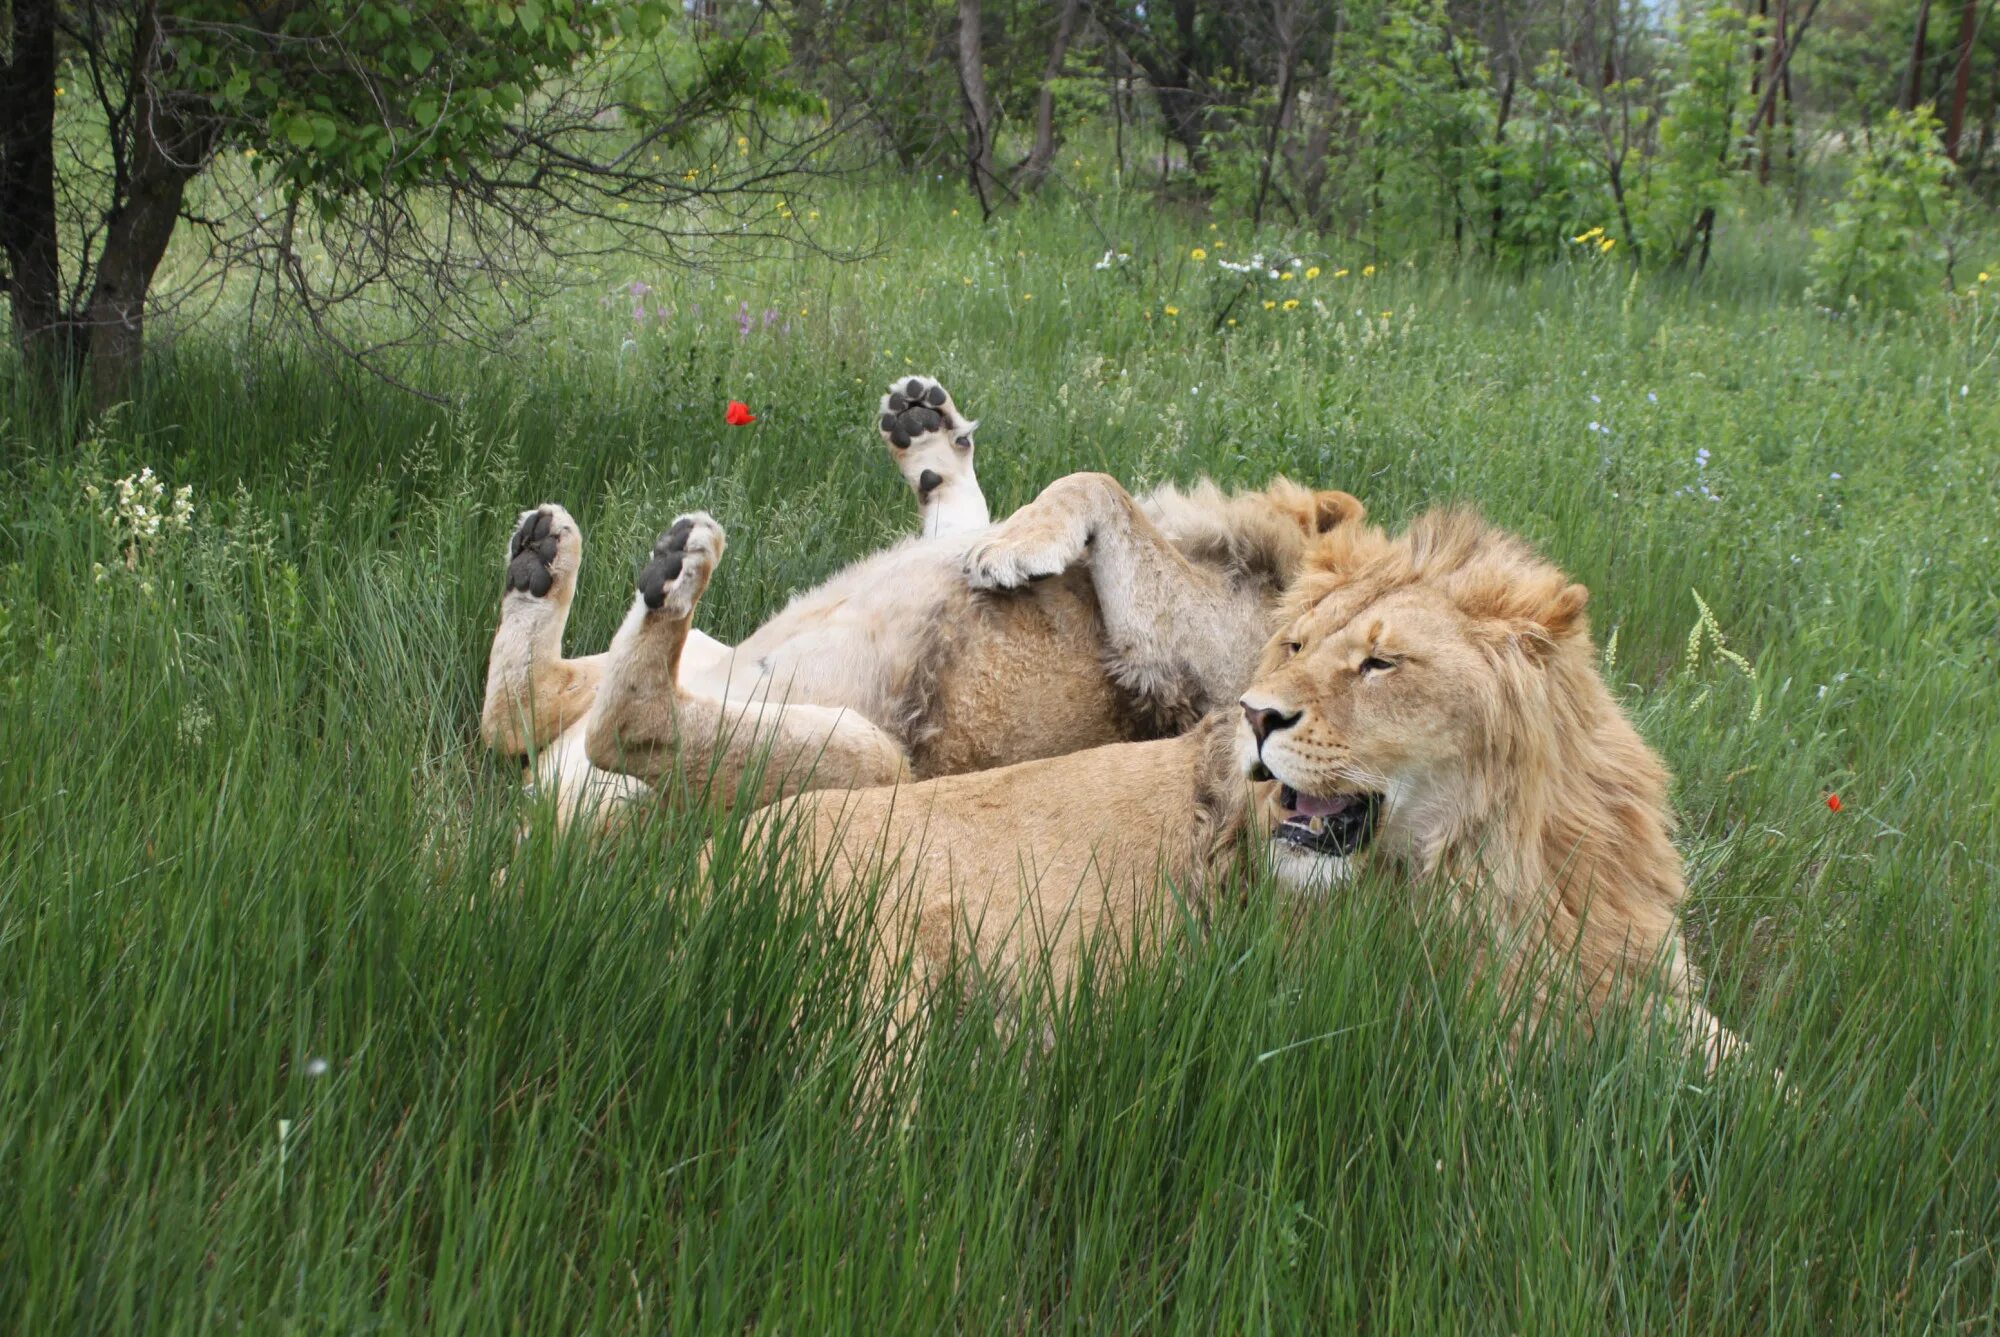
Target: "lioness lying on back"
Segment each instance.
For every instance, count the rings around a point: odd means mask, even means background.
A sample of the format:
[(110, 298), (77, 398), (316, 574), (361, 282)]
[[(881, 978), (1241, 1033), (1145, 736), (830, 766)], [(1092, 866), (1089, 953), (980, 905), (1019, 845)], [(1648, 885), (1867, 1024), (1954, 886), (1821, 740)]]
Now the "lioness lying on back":
[(878, 428), (922, 506), (922, 534), (856, 563), (792, 602), (737, 647), (724, 646), (692, 628), (695, 609), (727, 546), (722, 528), (705, 514), (682, 516), (661, 538), (639, 578), (637, 595), (607, 654), (566, 660), (560, 645), (580, 561), (581, 530), (560, 506), (525, 513), (510, 548), (508, 588), (489, 663), (483, 731), (497, 751), (533, 756), (537, 782), (560, 795), (559, 813), (614, 809), (676, 771), (700, 787), (731, 795), (749, 774), (761, 800), (811, 787), (850, 787), (975, 770), (1122, 740), (1164, 736), (1186, 728), (1246, 685), (1275, 603), (1314, 538), (1363, 514), (1346, 492), (1314, 492), (1277, 478), (1265, 489), (1228, 495), (1206, 482), (1186, 491), (1164, 486), (1136, 501), (1102, 474), (1064, 478), (1006, 522), (991, 526), (973, 468), (972, 424), (936, 382), (912, 377), (885, 396)]
[(914, 924), (919, 964), (936, 967), (969, 950), (987, 979), (1044, 960), (1064, 976), (1084, 943), (1103, 933), (1125, 948), (1154, 939), (1253, 844), (1267, 843), (1282, 878), (1317, 883), (1329, 853), (1392, 865), (1413, 890), (1434, 880), (1494, 929), (1491, 956), (1511, 974), (1541, 951), (1592, 1016), (1618, 989), (1651, 979), (1711, 1059), (1737, 1043), (1703, 1007), (1676, 920), (1685, 889), (1666, 804), (1667, 775), (1601, 682), (1583, 611), (1588, 595), (1521, 542), (1463, 511), (1427, 514), (1396, 539), (1357, 524), (1321, 539), (1284, 601), (1255, 679), (1241, 697), (1178, 738), (1111, 746), (986, 772), (852, 794), (810, 794), (787, 805), (784, 829), (847, 884), (884, 878), (883, 923)]

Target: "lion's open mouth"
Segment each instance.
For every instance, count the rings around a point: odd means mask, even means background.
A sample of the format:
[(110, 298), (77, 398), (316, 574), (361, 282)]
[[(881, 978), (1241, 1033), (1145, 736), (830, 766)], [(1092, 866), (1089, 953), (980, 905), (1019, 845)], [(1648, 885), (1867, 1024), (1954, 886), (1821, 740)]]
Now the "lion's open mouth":
[(1382, 800), (1378, 794), (1349, 794), (1326, 798), (1301, 794), (1290, 786), (1280, 788), (1279, 803), (1288, 815), (1273, 832), (1274, 837), (1316, 854), (1348, 856), (1362, 849), (1373, 837)]

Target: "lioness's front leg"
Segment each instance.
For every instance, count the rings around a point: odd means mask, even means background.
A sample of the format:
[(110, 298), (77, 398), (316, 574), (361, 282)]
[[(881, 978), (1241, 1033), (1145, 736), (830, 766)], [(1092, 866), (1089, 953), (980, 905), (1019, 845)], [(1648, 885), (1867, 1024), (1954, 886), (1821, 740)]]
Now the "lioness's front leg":
[(544, 750), (562, 731), (583, 718), (591, 706), (603, 665), (603, 655), (566, 660), (562, 655), (563, 633), (574, 595), (582, 547), (580, 528), (564, 508), (549, 502), (523, 513), (510, 539), (501, 620), (490, 651), (481, 734), (491, 748), (514, 757)]
[(1107, 666), (1116, 681), (1152, 711), (1161, 730), (1179, 733), (1219, 704), (1233, 700), (1248, 679), (1268, 633), (1266, 600), (1219, 572), (1190, 563), (1115, 479), (1100, 473), (1078, 473), (1059, 479), (966, 551), (965, 570), (972, 588), (991, 591), (1013, 590), (1082, 562), (1091, 573), (1109, 650)]
[(585, 750), (593, 765), (651, 781), (677, 772), (696, 786), (719, 796), (735, 795), (752, 776), (749, 792), (756, 802), (815, 788), (892, 784), (906, 773), (906, 757), (894, 739), (854, 712), (817, 706), (773, 704), (763, 699), (730, 700), (683, 685), (679, 669), (695, 609), (727, 544), (722, 528), (704, 512), (681, 517), (659, 540), (639, 577), (636, 597), (607, 654), (596, 704), (585, 721)]
[(930, 377), (910, 377), (893, 384), (881, 400), (878, 426), (883, 440), (904, 479), (919, 501), (920, 533), (926, 538), (962, 532), (987, 526), (991, 515), (976, 476), (974, 462), (976, 421), (966, 418), (940, 383)]

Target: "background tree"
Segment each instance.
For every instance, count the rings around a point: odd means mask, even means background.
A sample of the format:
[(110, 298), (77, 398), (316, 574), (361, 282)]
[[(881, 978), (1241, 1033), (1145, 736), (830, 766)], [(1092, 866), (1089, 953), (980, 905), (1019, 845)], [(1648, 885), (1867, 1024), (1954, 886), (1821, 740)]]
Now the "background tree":
[[(7, 0), (0, 77), (0, 220), (13, 336), (34, 376), (50, 388), (85, 373), (98, 408), (124, 398), (139, 367), (158, 272), (171, 240), (192, 224), (210, 250), (202, 281), (255, 283), (254, 309), (298, 315), (361, 361), (388, 373), (390, 349), (441, 335), (490, 337), (526, 293), (487, 301), (501, 285), (561, 283), (567, 259), (636, 247), (682, 256), (696, 243), (748, 244), (797, 235), (794, 213), (781, 202), (833, 126), (798, 115), (811, 109), (782, 77), (786, 51), (751, 8), (731, 27), (652, 0), (487, 0), (410, 4), (386, 0), (244, 6), (213, 0)], [(347, 300), (396, 317), (364, 343), (348, 337), (333, 312)]]

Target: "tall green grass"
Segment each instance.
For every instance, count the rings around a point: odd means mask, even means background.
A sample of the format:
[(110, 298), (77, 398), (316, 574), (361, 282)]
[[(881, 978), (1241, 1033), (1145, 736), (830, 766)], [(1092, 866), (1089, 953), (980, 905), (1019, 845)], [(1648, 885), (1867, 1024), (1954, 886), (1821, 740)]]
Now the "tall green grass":
[[(1501, 1332), (1980, 1330), (2000, 1305), (2000, 750), (2000, 563), (2000, 303), (1967, 299), (1938, 321), (1862, 324), (1804, 307), (1783, 264), (1750, 284), (1639, 282), (1611, 263), (1484, 277), (1265, 239), (1296, 276), (1250, 285), (1215, 264), (1258, 248), (1222, 225), (1130, 204), (1055, 203), (981, 226), (938, 199), (876, 188), (821, 201), (830, 241), (859, 244), (892, 220), (880, 258), (677, 275), (634, 265), (539, 320), (508, 359), (439, 350), (413, 373), (450, 398), (443, 409), (347, 377), (300, 344), (239, 339), (219, 321), (164, 343), (148, 390), (108, 426), (79, 435), (7, 389), (0, 588), (0, 1309), (18, 1330), (135, 1329), (1347, 1329)], [(695, 886), (694, 850), (729, 818), (669, 814), (622, 843), (517, 836), (516, 776), (479, 749), (474, 726), (506, 535), (520, 505), (563, 500), (589, 536), (572, 646), (607, 641), (648, 538), (684, 506), (713, 509), (733, 539), (702, 620), (731, 639), (846, 560), (909, 528), (910, 506), (868, 427), (881, 385), (911, 370), (937, 373), (981, 422), (979, 470), (1000, 512), (1067, 470), (1256, 483), (1274, 472), (1355, 492), (1392, 525), (1439, 501), (1473, 500), (1587, 581), (1608, 676), (1677, 774), (1695, 956), (1757, 1060), (1710, 1082), (1634, 1024), (1509, 1052), (1507, 1002), (1465, 985), (1457, 936), (1378, 881), (1303, 906), (1256, 885), (1145, 963), (1006, 1027), (974, 1008), (943, 1022), (906, 1077), (920, 1098), (889, 1110), (853, 1100), (876, 1002), (859, 988), (853, 928), (757, 858), (712, 892)], [(147, 466), (195, 491), (195, 525), (126, 562), (86, 489)], [(759, 424), (725, 428), (726, 398), (750, 401)]]

